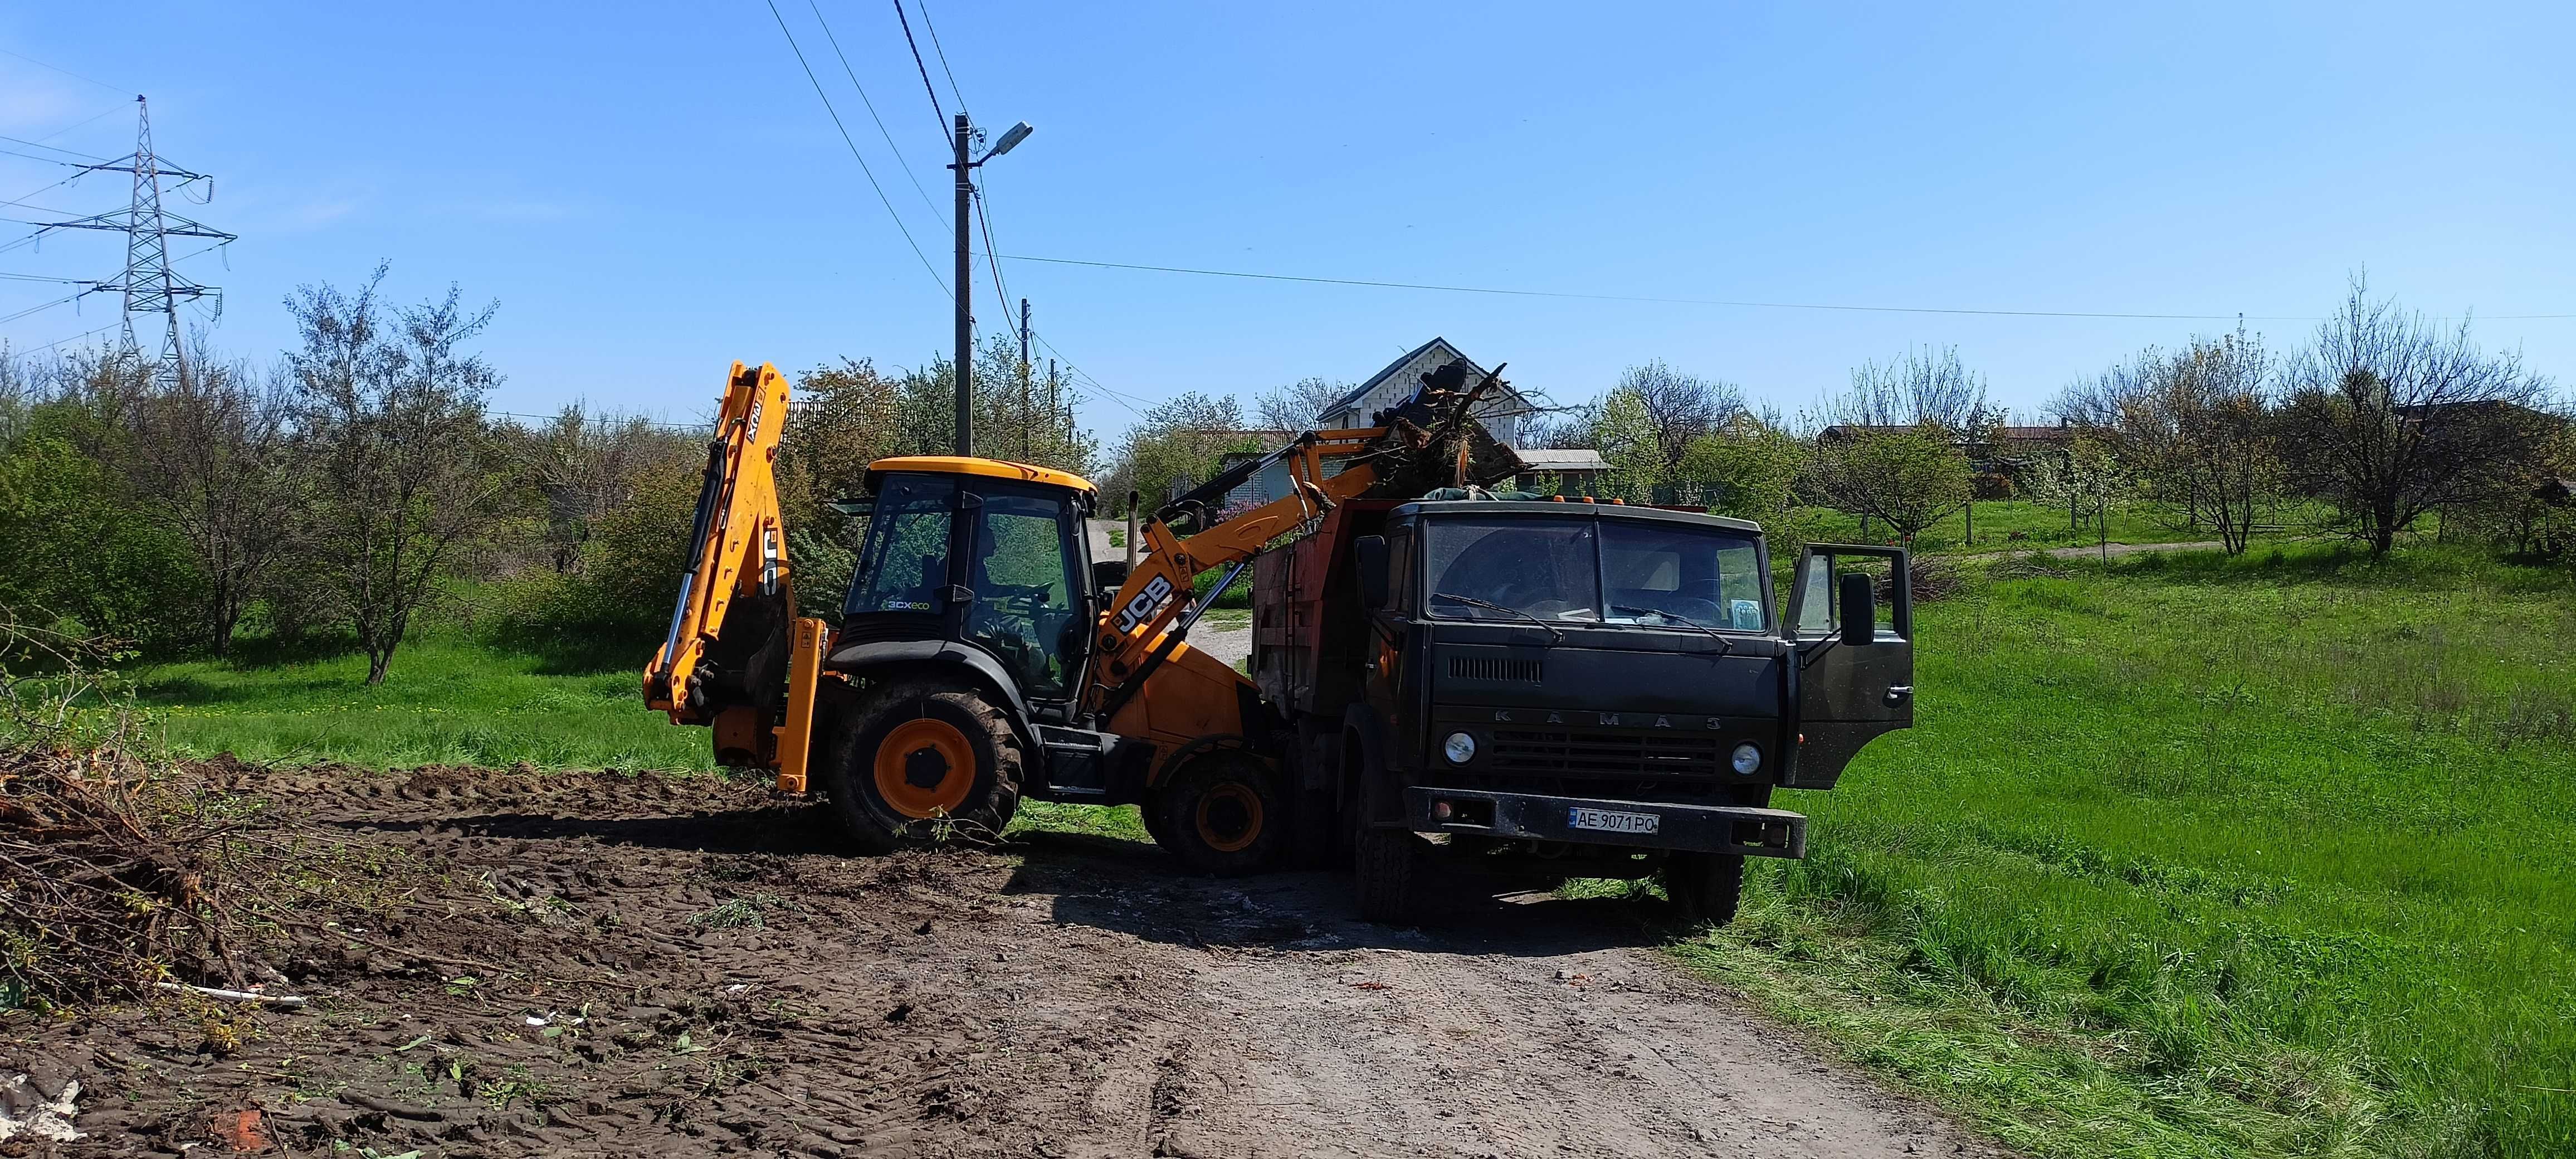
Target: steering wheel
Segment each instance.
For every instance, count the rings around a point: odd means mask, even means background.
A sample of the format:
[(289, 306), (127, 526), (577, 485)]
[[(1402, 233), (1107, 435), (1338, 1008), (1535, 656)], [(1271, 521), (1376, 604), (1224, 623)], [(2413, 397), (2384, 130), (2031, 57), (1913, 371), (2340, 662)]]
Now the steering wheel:
[(1712, 600), (1686, 596), (1676, 596), (1666, 601), (1666, 609), (1669, 614), (1687, 618), (1707, 626), (1716, 627), (1725, 626), (1728, 622), (1721, 614), (1720, 606)]
[(1725, 586), (1721, 578), (1713, 578), (1690, 581), (1682, 585), (1677, 594), (1717, 605), (1725, 598)]

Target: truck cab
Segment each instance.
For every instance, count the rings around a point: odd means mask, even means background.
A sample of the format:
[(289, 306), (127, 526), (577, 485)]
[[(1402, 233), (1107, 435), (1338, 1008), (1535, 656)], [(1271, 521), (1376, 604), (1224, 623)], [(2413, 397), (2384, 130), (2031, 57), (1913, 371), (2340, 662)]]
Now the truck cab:
[[(1784, 609), (1759, 527), (1739, 519), (1605, 502), (1457, 499), (1338, 510), (1325, 532), (1293, 546), (1257, 578), (1254, 675), (1295, 720), (1317, 816), (1325, 794), (1359, 868), (1362, 908), (1375, 918), (1405, 917), (1427, 863), (1550, 876), (1639, 877), (1660, 872), (1676, 901), (1703, 918), (1731, 917), (1744, 856), (1802, 857), (1807, 819), (1771, 804), (1775, 788), (1830, 788), (1866, 740), (1911, 723), (1911, 610), (1902, 549), (1818, 546), (1801, 554)], [(1884, 580), (1890, 619), (1881, 624), (1878, 593)]]

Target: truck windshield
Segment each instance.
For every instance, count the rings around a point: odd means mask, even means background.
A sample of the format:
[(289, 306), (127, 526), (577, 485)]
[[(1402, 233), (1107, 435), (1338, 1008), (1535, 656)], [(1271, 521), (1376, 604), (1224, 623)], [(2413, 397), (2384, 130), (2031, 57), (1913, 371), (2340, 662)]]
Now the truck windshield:
[(1597, 621), (1601, 613), (1596, 529), (1592, 520), (1547, 518), (1463, 519), (1426, 520), (1424, 568), (1427, 614), (1440, 619), (1538, 619), (1544, 621)]
[(1767, 626), (1756, 538), (1748, 533), (1643, 519), (1546, 518), (1427, 519), (1424, 534), (1425, 613), (1443, 619), (1533, 619), (1554, 623), (1627, 624), (1762, 632)]

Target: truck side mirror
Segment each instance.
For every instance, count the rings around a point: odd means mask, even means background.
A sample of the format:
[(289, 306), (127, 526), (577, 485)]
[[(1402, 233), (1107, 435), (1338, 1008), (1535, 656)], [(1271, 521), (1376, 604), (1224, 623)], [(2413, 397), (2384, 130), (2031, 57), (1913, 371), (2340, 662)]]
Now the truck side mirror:
[(1389, 599), (1389, 564), (1388, 545), (1384, 536), (1362, 536), (1354, 541), (1353, 549), (1358, 587), (1363, 605), (1371, 611), (1384, 609)]
[(1866, 646), (1875, 643), (1875, 603), (1874, 580), (1869, 574), (1849, 571), (1840, 578), (1839, 611), (1841, 642), (1848, 646)]
[(1105, 595), (1115, 592), (1126, 580), (1130, 574), (1127, 562), (1122, 559), (1094, 561), (1091, 565), (1091, 577), (1094, 590)]

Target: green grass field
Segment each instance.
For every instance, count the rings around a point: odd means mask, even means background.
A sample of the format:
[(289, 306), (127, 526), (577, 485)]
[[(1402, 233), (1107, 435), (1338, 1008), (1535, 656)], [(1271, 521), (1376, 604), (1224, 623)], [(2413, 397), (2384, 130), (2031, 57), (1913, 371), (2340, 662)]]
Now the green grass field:
[(1809, 861), (1763, 864), (1737, 926), (1675, 947), (1690, 961), (1809, 1024), (1857, 1057), (1968, 1110), (2010, 1141), (2043, 1155), (2576, 1155), (2576, 727), (2576, 603), (2564, 578), (2426, 550), (2377, 565), (2314, 548), (2229, 562), (2214, 556), (2140, 557), (2111, 573), (2001, 581), (1921, 613), (1918, 728), (1874, 745), (1832, 794), (1783, 794), (1814, 818)]
[[(1957, 512), (1924, 529), (1915, 540), (1918, 552), (1975, 553), (2088, 545), (2099, 542), (2103, 534), (2090, 519), (2071, 524), (2064, 508), (2018, 500), (1986, 500), (1974, 504), (1974, 540), (1968, 540), (1968, 511)], [(2207, 524), (2192, 526), (2178, 512), (2162, 504), (2141, 503), (2115, 507), (2108, 515), (2110, 543), (2157, 544), (2216, 542), (2219, 533)], [(1885, 542), (1891, 535), (1883, 523), (1872, 522), (1865, 532), (1856, 517), (1824, 508), (1801, 508), (1800, 515), (1813, 539), (1844, 542)], [(2307, 527), (2323, 516), (2321, 512), (2302, 508), (2269, 513), (2257, 540), (2280, 540), (2305, 533)]]
[[(1759, 862), (1737, 925), (1676, 940), (1670, 950), (1900, 1082), (1926, 1091), (2031, 1153), (2053, 1156), (2543, 1156), (2576, 1154), (2576, 661), (2576, 587), (2565, 576), (2426, 545), (2376, 563), (2321, 546), (2291, 546), (2232, 561), (2201, 553), (2135, 556), (2105, 572), (2086, 561), (1997, 561), (2000, 576), (1920, 611), (1919, 728), (1878, 742), (1831, 794), (1784, 793), (1780, 803), (1815, 817), (1807, 862)], [(271, 760), (705, 769), (706, 737), (641, 708), (632, 671), (557, 673), (539, 661), (450, 635), (406, 646), (385, 689), (365, 690), (356, 656), (262, 665), (195, 662), (142, 669), (136, 685), (178, 748)], [(1137, 836), (1133, 812), (1031, 805), (1019, 824)]]
[(134, 674), (136, 698), (175, 749), (204, 756), (226, 751), (256, 762), (338, 761), (377, 769), (443, 763), (503, 766), (524, 762), (542, 767), (713, 770), (706, 731), (675, 726), (642, 706), (638, 681), (650, 648), (639, 654), (635, 669), (562, 674), (535, 657), (478, 643), (459, 632), (432, 635), (406, 643), (396, 654), (389, 679), (381, 688), (365, 687), (366, 660), (358, 655), (254, 664), (204, 660), (148, 667)]

